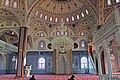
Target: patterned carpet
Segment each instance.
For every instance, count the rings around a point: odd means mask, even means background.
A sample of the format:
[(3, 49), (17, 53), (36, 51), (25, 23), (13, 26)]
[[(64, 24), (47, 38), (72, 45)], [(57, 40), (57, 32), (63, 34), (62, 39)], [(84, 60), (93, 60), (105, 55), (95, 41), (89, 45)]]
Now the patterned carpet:
[[(35, 75), (36, 80), (66, 80), (72, 76), (70, 75)], [(99, 77), (96, 75), (80, 74), (75, 74), (75, 80), (99, 80)], [(15, 78), (15, 75), (0, 75), (0, 80), (29, 80), (30, 77), (19, 78)]]

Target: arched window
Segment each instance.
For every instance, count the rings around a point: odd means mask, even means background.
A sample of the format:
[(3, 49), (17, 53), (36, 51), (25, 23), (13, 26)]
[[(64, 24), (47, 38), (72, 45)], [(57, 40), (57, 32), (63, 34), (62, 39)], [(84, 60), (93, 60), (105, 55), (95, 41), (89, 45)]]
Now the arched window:
[(42, 18), (43, 14), (42, 12), (40, 15), (40, 18)]
[(72, 21), (74, 21), (74, 17), (72, 15)]
[(45, 42), (44, 41), (40, 41), (39, 44), (39, 49), (45, 49)]
[(41, 31), (40, 36), (44, 36), (44, 33), (42, 32)]
[(38, 11), (36, 11), (36, 17), (38, 15)]
[(5, 1), (5, 6), (9, 6), (10, 1), (8, 0)]
[(64, 32), (61, 32), (61, 35), (64, 35)]
[(45, 17), (45, 20), (47, 20), (47, 14)]
[(108, 0), (107, 3), (109, 5), (113, 4), (112, 3), (111, 0)]
[(69, 32), (65, 31), (65, 35), (68, 35), (68, 33)]
[(85, 45), (85, 42), (83, 41), (82, 40), (81, 45), (84, 49)]
[(67, 22), (69, 22), (69, 18), (67, 16), (66, 21)]
[(13, 6), (13, 8), (17, 8), (18, 6), (18, 5), (17, 1), (14, 1)]
[(119, 3), (120, 1), (120, 0), (116, 0), (116, 3)]
[(52, 17), (50, 17), (50, 21), (52, 22)]
[(55, 18), (55, 22), (58, 22), (58, 18)]
[(81, 13), (82, 17), (84, 17), (84, 13)]
[(77, 19), (80, 19), (79, 15), (77, 15)]
[(63, 18), (61, 18), (61, 22), (63, 22)]
[(86, 12), (87, 16), (89, 13), (87, 9)]
[(80, 35), (83, 36), (84, 34), (83, 30), (81, 33), (80, 31)]
[(58, 30), (56, 34), (57, 34), (58, 37), (60, 34), (60, 32)]
[(45, 60), (42, 56), (40, 59), (39, 57), (38, 64), (38, 69), (41, 70), (45, 70)]
[(87, 68), (87, 58), (86, 57), (82, 57), (81, 60), (81, 69)]

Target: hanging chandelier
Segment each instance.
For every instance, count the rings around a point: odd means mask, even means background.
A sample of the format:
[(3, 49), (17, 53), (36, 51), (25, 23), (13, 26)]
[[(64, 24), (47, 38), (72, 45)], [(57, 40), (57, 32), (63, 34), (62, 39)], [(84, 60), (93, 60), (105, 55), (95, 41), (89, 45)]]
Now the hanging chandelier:
[[(69, 37), (65, 35), (61, 35), (54, 37), (54, 38), (51, 42), (52, 44), (52, 48), (55, 49), (59, 50), (63, 52), (73, 47), (74, 43), (74, 41)], [(64, 22), (63, 21), (59, 27), (58, 25), (58, 31), (61, 32), (65, 33), (67, 30), (67, 26), (64, 26)]]

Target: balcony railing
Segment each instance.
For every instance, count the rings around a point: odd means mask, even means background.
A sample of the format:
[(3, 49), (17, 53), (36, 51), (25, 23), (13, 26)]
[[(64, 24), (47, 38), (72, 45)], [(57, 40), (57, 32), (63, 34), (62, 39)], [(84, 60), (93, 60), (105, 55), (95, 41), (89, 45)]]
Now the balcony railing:
[(9, 43), (3, 42), (5, 41), (0, 40), (0, 48), (4, 48), (2, 49), (7, 50), (13, 52), (18, 52), (18, 47), (15, 46)]

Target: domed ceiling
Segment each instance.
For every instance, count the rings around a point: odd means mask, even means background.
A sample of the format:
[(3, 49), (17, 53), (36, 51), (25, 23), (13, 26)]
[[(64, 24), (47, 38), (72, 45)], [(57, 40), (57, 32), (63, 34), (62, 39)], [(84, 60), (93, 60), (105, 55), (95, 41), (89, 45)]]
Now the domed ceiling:
[(38, 7), (39, 5), (39, 8), (50, 13), (59, 14), (69, 14), (77, 11), (83, 7), (85, 5), (79, 0), (46, 0), (41, 2), (40, 0)]
[(91, 17), (92, 15), (92, 19), (94, 19), (98, 16), (96, 16), (96, 11), (95, 4), (93, 4), (97, 2), (94, 0), (39, 0), (36, 2), (35, 2), (36, 0), (28, 0), (30, 4), (28, 5), (33, 5), (30, 10), (32, 14), (33, 15), (37, 16), (37, 17), (46, 21), (55, 22), (72, 22), (82, 20), (82, 18), (86, 18), (84, 17), (89, 16)]

